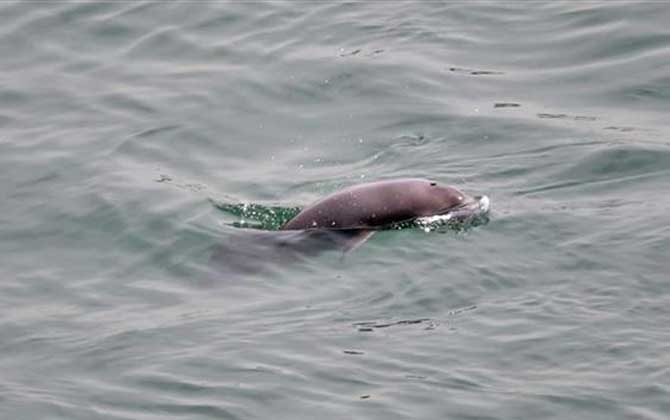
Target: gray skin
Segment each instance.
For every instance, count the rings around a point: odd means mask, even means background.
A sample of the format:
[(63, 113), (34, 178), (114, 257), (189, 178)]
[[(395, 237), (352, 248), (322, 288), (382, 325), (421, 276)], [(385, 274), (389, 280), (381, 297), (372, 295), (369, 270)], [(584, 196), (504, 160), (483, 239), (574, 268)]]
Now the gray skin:
[(339, 191), (326, 197), (307, 207), (282, 227), (283, 230), (328, 229), (363, 229), (372, 230), (381, 229), (392, 224), (411, 220), (422, 217), (444, 214), (473, 200), (457, 189), (449, 186), (440, 186), (435, 182), (424, 179), (397, 179), (356, 185)]

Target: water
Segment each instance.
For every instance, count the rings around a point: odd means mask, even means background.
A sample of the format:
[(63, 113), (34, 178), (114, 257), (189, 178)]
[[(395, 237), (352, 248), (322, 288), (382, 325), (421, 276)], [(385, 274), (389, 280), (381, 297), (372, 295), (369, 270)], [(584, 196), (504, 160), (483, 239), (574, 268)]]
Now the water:
[[(670, 9), (666, 3), (498, 2), (271, 3), (163, 2), (3, 2), (0, 6), (0, 344), (0, 417), (16, 419), (247, 419), (251, 418), (666, 419), (670, 410), (670, 261), (670, 140)], [(253, 230), (234, 227), (241, 219), (219, 206), (240, 203), (288, 212), (340, 188), (360, 182), (398, 177), (429, 177), (491, 199), (490, 223), (462, 231), (407, 229), (381, 232), (346, 257), (329, 251), (281, 265), (255, 258), (262, 271), (218, 270), (209, 259), (222, 245), (254, 262)], [(271, 215), (261, 221), (270, 229), (280, 220)]]

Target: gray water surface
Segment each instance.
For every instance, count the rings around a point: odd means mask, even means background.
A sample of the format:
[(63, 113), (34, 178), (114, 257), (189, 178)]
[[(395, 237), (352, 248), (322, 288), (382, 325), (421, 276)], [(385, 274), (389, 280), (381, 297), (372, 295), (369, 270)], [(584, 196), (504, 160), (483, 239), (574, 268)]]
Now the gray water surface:
[[(0, 417), (10, 419), (553, 419), (667, 419), (670, 412), (670, 56), (670, 8), (666, 2), (234, 2), (7, 2), (0, 6)], [(277, 263), (254, 251), (256, 230), (239, 228), (245, 216), (221, 210), (221, 203), (244, 203), (280, 212), (260, 220), (264, 228), (275, 229), (286, 214), (346, 185), (398, 177), (428, 177), (492, 199), (490, 222), (464, 230), (403, 229), (380, 232), (349, 255), (329, 251)], [(213, 266), (211, 257), (221, 248), (237, 252), (257, 270)]]

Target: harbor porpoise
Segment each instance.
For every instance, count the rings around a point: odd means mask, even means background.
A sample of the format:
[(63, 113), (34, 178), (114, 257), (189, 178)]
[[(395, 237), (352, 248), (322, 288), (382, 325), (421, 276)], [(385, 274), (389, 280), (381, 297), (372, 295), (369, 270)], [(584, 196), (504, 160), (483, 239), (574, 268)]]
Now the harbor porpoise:
[(442, 186), (431, 180), (411, 178), (387, 180), (360, 184), (343, 189), (327, 196), (304, 208), (278, 230), (233, 229), (227, 242), (217, 247), (211, 258), (211, 262), (230, 273), (248, 273), (266, 271), (296, 261), (304, 260), (327, 250), (339, 249), (347, 252), (359, 246), (377, 231), (387, 229), (409, 222), (437, 219), (441, 221), (465, 222), (486, 215), (489, 209), (489, 202), (486, 196), (472, 197), (451, 186)]
[(411, 178), (379, 181), (361, 184), (349, 187), (327, 196), (307, 207), (284, 225), (281, 230), (329, 230), (346, 232), (347, 240), (347, 249), (354, 247), (368, 239), (374, 231), (384, 229), (395, 224), (403, 223), (426, 217), (450, 215), (454, 221), (463, 220), (488, 211), (489, 202), (487, 197), (470, 197), (454, 187), (440, 185), (432, 180)]

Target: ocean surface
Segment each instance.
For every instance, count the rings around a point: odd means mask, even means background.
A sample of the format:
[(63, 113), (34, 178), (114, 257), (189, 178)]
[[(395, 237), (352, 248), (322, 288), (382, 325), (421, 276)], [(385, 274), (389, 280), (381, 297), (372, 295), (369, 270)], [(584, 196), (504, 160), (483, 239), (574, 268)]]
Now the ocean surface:
[[(0, 5), (0, 419), (502, 419), (669, 419), (670, 407), (670, 2), (409, 2), (60, 2), (3, 1)], [(356, 183), (400, 177), (425, 177), (492, 199), (489, 222), (463, 229), (406, 229), (382, 231), (351, 253), (309, 250), (290, 261), (277, 260), (263, 235), (272, 235), (285, 219), (320, 197)]]

